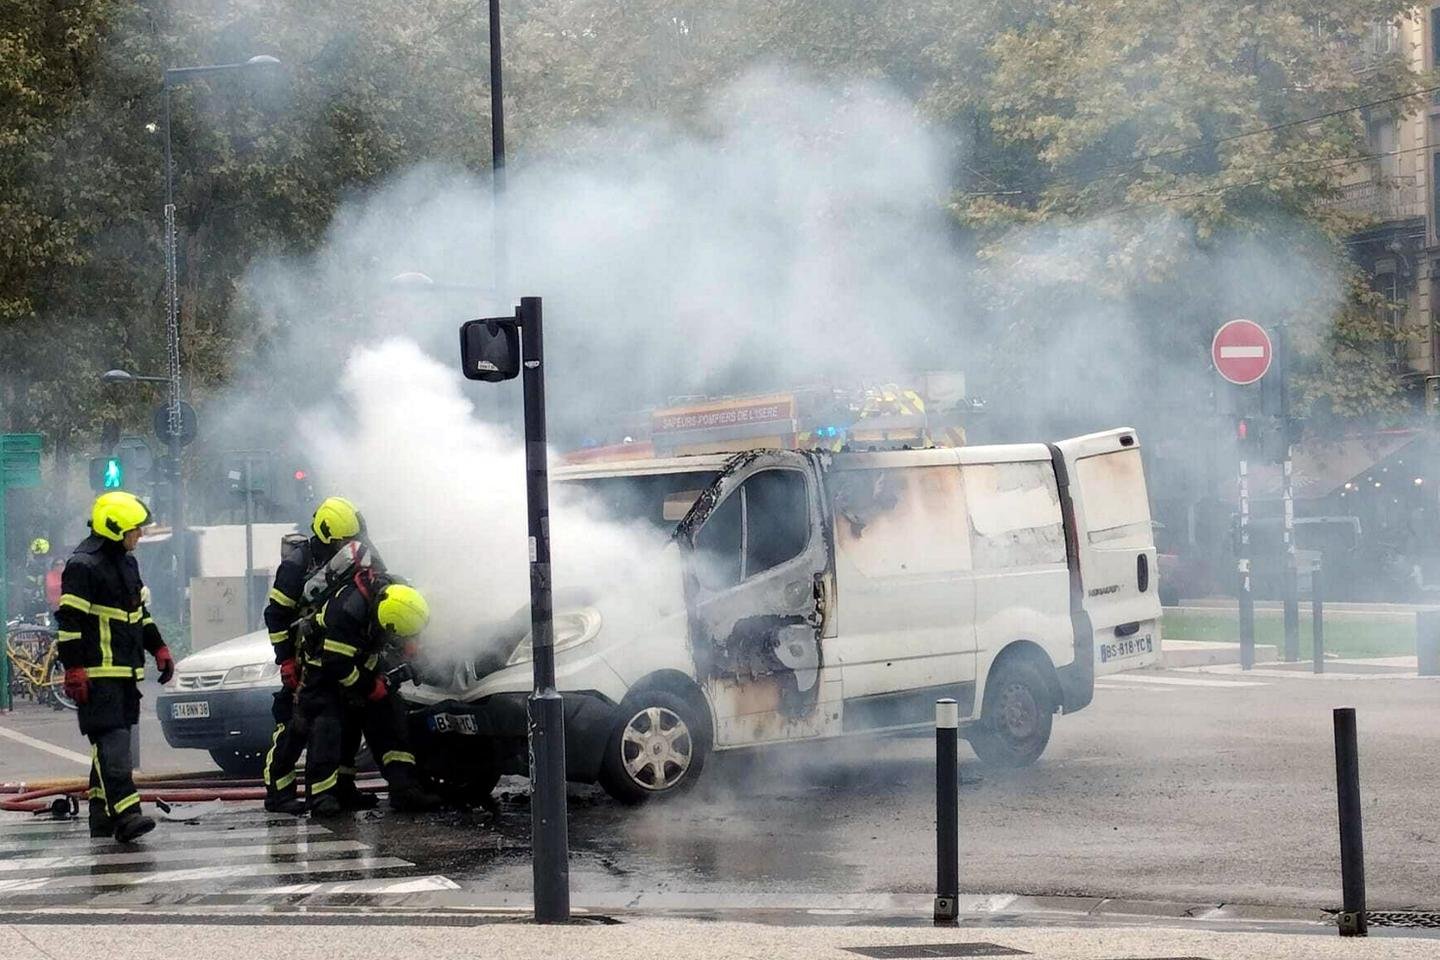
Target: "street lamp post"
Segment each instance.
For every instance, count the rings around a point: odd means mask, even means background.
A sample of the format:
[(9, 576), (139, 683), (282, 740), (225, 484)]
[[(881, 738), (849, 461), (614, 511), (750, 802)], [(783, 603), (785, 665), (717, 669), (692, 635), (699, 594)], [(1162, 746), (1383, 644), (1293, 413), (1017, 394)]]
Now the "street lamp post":
[(163, 76), (163, 120), (165, 183), (164, 221), (167, 313), (166, 326), (168, 384), (167, 411), (168, 478), (171, 485), (171, 539), (177, 621), (184, 619), (182, 599), (188, 571), (188, 562), (182, 541), (185, 536), (185, 493), (181, 463), (182, 437), (180, 326), (177, 277), (178, 233), (174, 195), (174, 167), (172, 146), (171, 91), (176, 85), (195, 79), (239, 70), (278, 65), (280, 60), (272, 56), (258, 55), (241, 62), (165, 69)]

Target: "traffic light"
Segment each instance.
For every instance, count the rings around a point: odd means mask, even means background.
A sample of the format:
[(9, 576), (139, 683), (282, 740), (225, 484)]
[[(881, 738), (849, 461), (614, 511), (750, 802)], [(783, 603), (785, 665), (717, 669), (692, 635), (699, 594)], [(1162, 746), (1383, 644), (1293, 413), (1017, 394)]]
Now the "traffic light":
[(124, 489), (125, 479), (125, 463), (121, 456), (103, 456), (90, 458), (90, 485), (95, 492), (104, 492)]
[(297, 467), (293, 472), (294, 485), (292, 489), (295, 502), (298, 506), (309, 508), (312, 504), (314, 499), (314, 481), (309, 471), (303, 467)]
[(1239, 452), (1242, 459), (1249, 459), (1254, 457), (1259, 453), (1262, 429), (1256, 417), (1237, 417), (1235, 427), (1235, 436)]

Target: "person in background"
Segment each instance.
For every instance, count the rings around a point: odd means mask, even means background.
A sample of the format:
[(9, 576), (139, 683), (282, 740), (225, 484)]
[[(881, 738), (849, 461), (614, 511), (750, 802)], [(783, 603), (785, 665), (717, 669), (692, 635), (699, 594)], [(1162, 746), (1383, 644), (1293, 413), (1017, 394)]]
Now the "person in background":
[(31, 621), (42, 621), (52, 607), (47, 602), (45, 587), (47, 573), (50, 566), (51, 543), (45, 537), (37, 537), (31, 541), (27, 554), (21, 614), (22, 618)]

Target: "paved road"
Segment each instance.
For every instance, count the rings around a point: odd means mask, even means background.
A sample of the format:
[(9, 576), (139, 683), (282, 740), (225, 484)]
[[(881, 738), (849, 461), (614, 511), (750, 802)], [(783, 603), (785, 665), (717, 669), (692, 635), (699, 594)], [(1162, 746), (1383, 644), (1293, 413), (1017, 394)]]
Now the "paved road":
[[(1339, 900), (1330, 708), (1349, 703), (1359, 709), (1371, 908), (1440, 907), (1440, 681), (1373, 674), (1316, 678), (1275, 669), (1247, 676), (1220, 670), (1142, 672), (1104, 680), (1092, 708), (1058, 721), (1051, 751), (1032, 769), (991, 775), (968, 756), (962, 763), (962, 887), (968, 892), (1122, 897), (1213, 904), (1239, 902), (1324, 908)], [(692, 796), (635, 810), (618, 807), (593, 788), (572, 789), (572, 880), (578, 903), (646, 907), (739, 906), (925, 895), (933, 876), (933, 747), (922, 739), (861, 741), (714, 763)], [(450, 890), (480, 904), (529, 903), (528, 813), (521, 781), (507, 781), (504, 817), (450, 813), (418, 818), (373, 814), (322, 828), (264, 817), (253, 805), (208, 813), (195, 826), (164, 824), (140, 860), (57, 827), (53, 843), (0, 839), (0, 902), (16, 897), (154, 897), (270, 891), (298, 885), (311, 892), (407, 889)], [(0, 779), (84, 770), (21, 744), (3, 743)], [(56, 714), (23, 730), (61, 729), (70, 718)], [(37, 827), (0, 814), (0, 833)], [(4, 879), (45, 882), (5, 893)], [(23, 712), (0, 722), (12, 730), (28, 722)], [(179, 752), (174, 769), (201, 767)], [(67, 728), (64, 745), (75, 750), (79, 737)], [(57, 856), (102, 858), (55, 862)]]
[[(0, 714), (0, 783), (88, 775), (89, 742), (79, 733), (74, 712), (35, 705), (25, 700), (17, 700), (13, 713)], [(155, 714), (154, 697), (162, 688), (152, 679), (142, 684), (141, 739), (141, 767), (143, 771), (158, 773), (193, 772), (217, 769), (204, 751), (171, 749), (166, 742)], [(5, 735), (7, 731), (21, 736), (40, 740), (56, 749), (49, 752)]]

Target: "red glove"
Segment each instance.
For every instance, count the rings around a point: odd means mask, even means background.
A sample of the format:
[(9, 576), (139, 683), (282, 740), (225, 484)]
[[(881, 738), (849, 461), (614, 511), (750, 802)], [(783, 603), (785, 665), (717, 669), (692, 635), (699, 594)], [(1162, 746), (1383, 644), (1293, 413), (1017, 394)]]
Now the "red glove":
[(82, 667), (74, 667), (66, 670), (64, 676), (63, 689), (66, 696), (77, 704), (88, 704), (90, 689), (90, 683), (86, 670)]
[(374, 682), (374, 686), (367, 696), (368, 700), (374, 702), (383, 700), (389, 693), (388, 683), (383, 675), (376, 675)]
[(169, 683), (175, 673), (175, 662), (167, 646), (162, 645), (154, 653), (155, 662), (159, 672), (159, 682), (163, 685)]
[(284, 689), (294, 690), (298, 688), (299, 682), (299, 668), (297, 662), (293, 657), (280, 663), (280, 675)]

